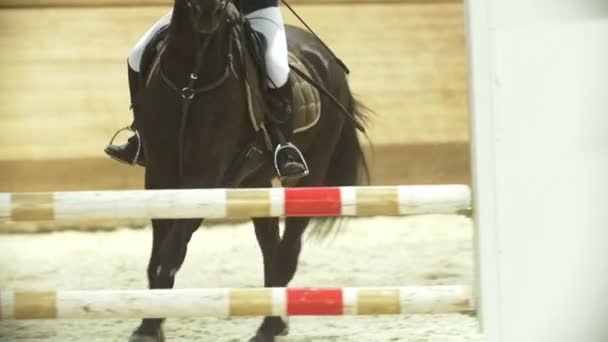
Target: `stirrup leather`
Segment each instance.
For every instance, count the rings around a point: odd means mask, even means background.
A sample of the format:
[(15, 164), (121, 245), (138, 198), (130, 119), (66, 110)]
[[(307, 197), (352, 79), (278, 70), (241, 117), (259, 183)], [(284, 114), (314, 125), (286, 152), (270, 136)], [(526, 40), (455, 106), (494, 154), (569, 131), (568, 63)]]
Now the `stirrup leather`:
[(278, 164), (278, 156), (281, 151), (285, 149), (294, 149), (297, 153), (300, 159), (304, 166), (305, 170), (302, 174), (297, 176), (305, 177), (309, 175), (309, 169), (306, 161), (303, 155), (299, 149), (295, 145), (290, 142), (284, 143), (277, 146), (274, 153), (274, 163), (276, 172), (280, 180), (294, 176), (288, 176), (282, 175), (279, 169)]
[(136, 164), (139, 159), (140, 154), (141, 150), (141, 139), (138, 130), (134, 130), (131, 126), (127, 126), (118, 130), (113, 136), (108, 144), (108, 146), (116, 146), (112, 144), (115, 142), (114, 141), (121, 132), (127, 131), (131, 132), (135, 134), (138, 140), (138, 145), (136, 153), (134, 158), (131, 162), (130, 165), (136, 165)]

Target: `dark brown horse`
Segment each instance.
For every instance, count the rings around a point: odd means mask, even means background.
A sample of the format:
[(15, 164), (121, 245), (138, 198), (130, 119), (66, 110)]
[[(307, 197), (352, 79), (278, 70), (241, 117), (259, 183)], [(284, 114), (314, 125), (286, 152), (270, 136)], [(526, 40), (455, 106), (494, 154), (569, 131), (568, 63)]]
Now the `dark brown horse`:
[[(239, 172), (244, 166), (237, 162), (257, 135), (250, 121), (244, 82), (246, 64), (243, 58), (250, 58), (250, 54), (240, 54), (245, 45), (243, 31), (244, 23), (234, 6), (222, 0), (175, 0), (173, 18), (163, 41), (164, 47), (149, 70), (147, 85), (134, 103), (135, 123), (139, 130), (147, 161), (145, 184), (147, 189), (242, 187), (271, 187), (275, 174), (271, 153), (264, 153), (262, 165), (247, 173)], [(361, 127), (365, 119), (361, 108), (349, 90), (346, 73), (332, 54), (312, 35), (300, 29), (287, 26), (288, 49), (300, 59), (306, 69), (314, 70), (314, 81), (326, 89), (331, 96), (321, 96), (322, 115), (315, 127), (296, 135), (295, 142), (303, 152), (308, 162), (310, 175), (289, 186), (338, 186), (355, 185), (364, 180), (367, 171), (356, 127)], [(280, 237), (278, 218), (254, 218), (255, 233), (264, 259), (264, 287), (285, 287), (295, 275), (303, 237), (311, 218), (287, 218), (285, 233)], [(204, 219), (153, 220), (153, 244), (147, 271), (150, 289), (173, 288), (175, 276), (186, 256), (188, 241)], [(144, 319), (130, 339), (135, 342), (156, 342), (164, 340), (161, 324), (163, 319)], [(274, 337), (287, 332), (287, 324), (279, 317), (266, 317), (251, 341), (274, 341)], [(234, 173), (246, 176), (234, 178)]]

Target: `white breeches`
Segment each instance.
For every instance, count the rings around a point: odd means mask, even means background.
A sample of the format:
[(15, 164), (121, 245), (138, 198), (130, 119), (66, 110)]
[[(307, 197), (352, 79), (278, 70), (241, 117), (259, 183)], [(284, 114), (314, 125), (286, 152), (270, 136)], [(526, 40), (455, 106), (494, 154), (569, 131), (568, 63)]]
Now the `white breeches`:
[(279, 7), (269, 7), (252, 12), (245, 16), (250, 21), (252, 28), (264, 36), (267, 44), (267, 48), (265, 52), (265, 58), (266, 68), (269, 79), (268, 83), (270, 87), (277, 88), (283, 86), (287, 81), (289, 76), (288, 53), (285, 29), (283, 19)]
[[(286, 37), (283, 19), (279, 7), (272, 6), (249, 13), (245, 16), (250, 21), (252, 28), (260, 33), (265, 37), (267, 44), (267, 48), (265, 54), (266, 70), (269, 78), (268, 85), (274, 88), (283, 86), (287, 82), (289, 75), (288, 55)], [(170, 23), (172, 14), (172, 9), (150, 28), (140, 39), (132, 49), (129, 55), (128, 60), (129, 66), (134, 70), (140, 72), (141, 59), (146, 46), (158, 31)]]

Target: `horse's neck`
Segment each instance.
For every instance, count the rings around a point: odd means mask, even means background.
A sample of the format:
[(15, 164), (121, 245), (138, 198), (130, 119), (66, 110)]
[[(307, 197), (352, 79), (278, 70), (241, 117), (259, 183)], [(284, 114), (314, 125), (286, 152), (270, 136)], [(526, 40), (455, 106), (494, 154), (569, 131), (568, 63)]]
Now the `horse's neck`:
[(226, 25), (222, 25), (213, 35), (213, 37), (204, 37), (194, 31), (188, 15), (187, 8), (177, 2), (174, 8), (172, 21), (169, 28), (167, 44), (165, 51), (164, 63), (163, 68), (178, 84), (183, 84), (188, 80), (190, 73), (194, 72), (195, 46), (195, 39), (199, 39), (202, 46), (202, 40), (207, 39), (211, 39), (204, 53), (202, 65), (199, 71), (199, 79), (202, 84), (207, 79), (214, 79), (223, 71), (226, 63), (226, 56), (229, 42), (227, 38)]

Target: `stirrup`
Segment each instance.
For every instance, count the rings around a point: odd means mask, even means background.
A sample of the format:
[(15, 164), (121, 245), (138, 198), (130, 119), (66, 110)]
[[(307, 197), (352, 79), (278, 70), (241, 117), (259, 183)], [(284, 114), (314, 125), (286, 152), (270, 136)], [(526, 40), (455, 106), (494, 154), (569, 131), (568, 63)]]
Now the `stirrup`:
[(118, 130), (113, 136), (108, 144), (108, 146), (117, 146), (113, 144), (115, 139), (116, 139), (119, 134), (125, 131), (127, 131), (131, 132), (135, 134), (138, 140), (138, 145), (136, 153), (134, 158), (131, 162), (130, 165), (134, 166), (135, 165), (136, 165), (140, 155), (141, 149), (141, 139), (138, 130), (134, 130), (131, 126), (127, 126)]
[[(281, 181), (287, 179), (294, 178), (298, 178), (308, 176), (310, 172), (306, 161), (303, 155), (299, 149), (291, 142), (289, 142), (278, 145), (274, 153), (274, 164), (276, 172), (278, 176)], [(292, 149), (296, 151), (300, 159), (303, 164), (305, 169), (303, 173), (296, 176), (282, 175), (279, 169), (278, 164), (278, 158), (279, 152), (285, 149)]]

